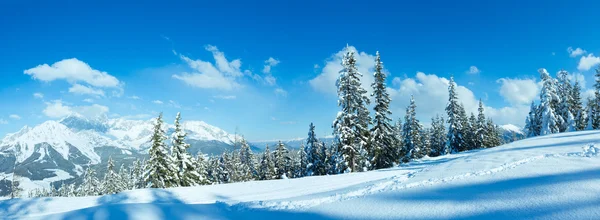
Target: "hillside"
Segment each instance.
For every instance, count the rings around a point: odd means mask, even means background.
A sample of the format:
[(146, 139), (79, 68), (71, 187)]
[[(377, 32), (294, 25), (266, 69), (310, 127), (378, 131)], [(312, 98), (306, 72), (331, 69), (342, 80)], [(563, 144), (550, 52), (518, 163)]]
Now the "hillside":
[(277, 180), (167, 189), (147, 189), (127, 191), (118, 194), (96, 197), (16, 199), (0, 201), (0, 215), (8, 219), (77, 219), (81, 218), (108, 219), (203, 219), (257, 219), (266, 218), (299, 219), (444, 219), (452, 218), (465, 219), (600, 219), (600, 130), (556, 134), (526, 139), (490, 149), (477, 150), (433, 158), (426, 158), (395, 168), (359, 173)]

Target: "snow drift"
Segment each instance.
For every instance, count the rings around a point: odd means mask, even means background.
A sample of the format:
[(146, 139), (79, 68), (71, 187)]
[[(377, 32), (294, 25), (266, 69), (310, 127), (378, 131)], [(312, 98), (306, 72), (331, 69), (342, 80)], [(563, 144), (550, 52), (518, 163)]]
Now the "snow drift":
[(433, 158), (426, 158), (394, 168), (360, 173), (278, 180), (249, 182), (195, 187), (164, 189), (147, 189), (128, 191), (117, 194), (97, 197), (16, 199), (0, 201), (0, 216), (9, 219), (265, 219), (450, 219), (600, 219), (600, 130), (557, 134), (527, 139), (490, 149), (477, 150)]

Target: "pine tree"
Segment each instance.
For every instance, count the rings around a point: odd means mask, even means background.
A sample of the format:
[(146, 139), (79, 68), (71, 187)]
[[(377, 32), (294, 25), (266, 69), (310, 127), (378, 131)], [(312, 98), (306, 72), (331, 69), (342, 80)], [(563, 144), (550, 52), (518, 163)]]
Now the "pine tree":
[(588, 117), (591, 117), (592, 125), (593, 125), (593, 129), (599, 129), (600, 127), (600, 66), (596, 69), (595, 80), (594, 88), (595, 90), (595, 98), (592, 102), (588, 102), (588, 106), (591, 107), (591, 114), (588, 114)]
[(397, 156), (394, 161), (395, 162), (401, 162), (401, 159), (405, 157), (407, 153), (403, 151), (404, 144), (403, 139), (404, 138), (403, 133), (403, 126), (402, 119), (398, 118), (394, 127), (394, 134), (396, 142), (394, 146), (396, 152), (395, 153)]
[(306, 166), (306, 169), (304, 175), (307, 176), (312, 176), (316, 172), (317, 166), (321, 164), (320, 159), (321, 161), (321, 158), (319, 150), (319, 145), (318, 147), (319, 142), (316, 137), (315, 131), (315, 127), (312, 122), (309, 126), (308, 139), (307, 137), (306, 144), (305, 152), (306, 156), (306, 164), (301, 164), (302, 166)]
[(131, 172), (132, 174), (131, 180), (132, 182), (132, 187), (135, 189), (139, 189), (145, 187), (143, 177), (144, 170), (143, 170), (145, 162), (138, 159), (139, 160), (134, 161), (133, 167)]
[(488, 137), (486, 139), (487, 141), (483, 144), (489, 148), (499, 146), (502, 144), (502, 134), (500, 128), (496, 125), (494, 124), (492, 120), (488, 118), (486, 127), (488, 131), (485, 132), (488, 133)]
[(176, 118), (174, 122), (175, 129), (171, 137), (172, 160), (175, 164), (175, 172), (173, 183), (172, 181), (173, 186), (192, 186), (196, 185), (199, 179), (199, 175), (196, 171), (194, 166), (193, 157), (186, 150), (191, 146), (185, 142), (186, 134), (182, 127), (180, 123), (181, 115), (178, 111)]
[(538, 136), (539, 134), (537, 119), (537, 108), (533, 101), (532, 101), (529, 113), (526, 119), (525, 125), (524, 129), (526, 133), (526, 137), (531, 137)]
[(83, 182), (80, 187), (80, 190), (83, 196), (95, 196), (100, 195), (100, 183), (98, 179), (97, 175), (94, 169), (88, 167), (85, 173)]
[(571, 93), (572, 100), (570, 104), (569, 103), (570, 109), (570, 111), (575, 117), (576, 130), (581, 131), (579, 130), (584, 130), (586, 126), (585, 113), (585, 109), (584, 111), (583, 106), (581, 94), (581, 87), (578, 80), (576, 80)]
[(424, 155), (422, 151), (422, 145), (421, 130), (422, 128), (416, 116), (416, 105), (413, 96), (411, 96), (410, 104), (407, 108), (404, 122), (403, 131), (403, 144), (404, 142), (403, 151), (407, 153), (403, 160), (404, 162), (408, 162), (411, 159), (420, 158)]
[[(21, 197), (22, 192), (24, 191), (21, 185), (19, 176), (15, 174), (14, 170), (14, 166), (13, 169), (13, 173), (10, 188), (10, 198), (12, 199)], [(15, 164), (16, 166), (16, 161)]]
[[(314, 175), (327, 175), (328, 171), (327, 166), (328, 159), (327, 148), (324, 142), (320, 141), (318, 146), (319, 150), (318, 158), (317, 159), (314, 166), (315, 167), (314, 171), (315, 171)], [(314, 154), (313, 157), (315, 156)]]
[(289, 153), (287, 149), (284, 144), (280, 141), (279, 141), (278, 145), (274, 153), (275, 171), (278, 179), (279, 178), (285, 178), (289, 177), (289, 173), (288, 173), (290, 165), (291, 165), (291, 160), (288, 154)]
[(230, 154), (227, 152), (223, 152), (217, 161), (217, 164), (215, 168), (215, 178), (217, 183), (221, 184), (228, 183), (232, 182), (232, 174), (233, 170), (231, 168), (231, 161)]
[(244, 138), (242, 138), (241, 142), (241, 146), (239, 154), (239, 157), (241, 165), (245, 167), (242, 168), (250, 172), (246, 175), (250, 175), (250, 176), (248, 180), (257, 179), (258, 177), (258, 172), (255, 167), (256, 167), (254, 154), (251, 150), (250, 146)]
[(446, 148), (444, 154), (448, 154), (457, 152), (463, 148), (464, 142), (462, 132), (463, 128), (463, 124), (459, 121), (460, 110), (461, 106), (459, 105), (454, 80), (451, 76), (449, 84), (449, 100), (448, 104), (445, 109), (447, 113), (448, 117), (447, 124), (448, 122), (448, 131)]
[(438, 115), (434, 118), (432, 118), (432, 126), (431, 133), (430, 137), (431, 137), (430, 143), (431, 147), (431, 151), (430, 156), (439, 156), (444, 154), (444, 151), (446, 143), (447, 134), (445, 130), (444, 119)]
[(209, 168), (208, 167), (208, 163), (205, 159), (201, 152), (198, 152), (195, 162), (195, 167), (196, 171), (199, 175), (199, 179), (197, 183), (200, 185), (208, 185), (212, 184), (211, 180), (209, 178), (208, 172)]
[(540, 135), (545, 135), (554, 133), (558, 133), (561, 122), (558, 115), (557, 117), (553, 102), (559, 99), (556, 94), (554, 80), (549, 76), (548, 72), (544, 69), (540, 69), (539, 71), (543, 84), (540, 96), (541, 103), (540, 106), (542, 114), (542, 124), (541, 128)]
[[(299, 177), (308, 176), (309, 174), (308, 169), (311, 168), (309, 169), (314, 169), (313, 163), (309, 163), (307, 151), (308, 153), (309, 151), (308, 147), (303, 144), (302, 142), (301, 147), (298, 151), (298, 165), (297, 163), (298, 169), (298, 174), (295, 176)], [(314, 172), (311, 170), (310, 174), (311, 176)]]
[(596, 108), (595, 106), (594, 99), (588, 98), (587, 101), (587, 109), (588, 113), (587, 122), (585, 130), (593, 130), (595, 129), (594, 124), (594, 117), (596, 113), (597, 112), (594, 112)]
[(465, 131), (465, 136), (466, 136), (465, 140), (467, 144), (465, 145), (467, 146), (465, 150), (479, 149), (478, 148), (482, 145), (478, 145), (477, 134), (478, 125), (477, 123), (477, 119), (474, 114), (475, 113), (471, 113), (470, 117), (469, 117), (467, 125)]
[(270, 150), (269, 151), (269, 146), (267, 145), (263, 154), (261, 158), (259, 169), (259, 178), (262, 180), (267, 180), (274, 179), (276, 174), (275, 173), (275, 167)]
[(102, 194), (114, 194), (119, 192), (123, 190), (122, 187), (122, 180), (118, 174), (114, 171), (114, 162), (110, 156), (107, 163), (107, 169), (101, 188)]
[(177, 170), (172, 161), (172, 159), (168, 153), (164, 142), (166, 138), (165, 132), (163, 128), (162, 112), (157, 118), (154, 127), (151, 141), (152, 143), (149, 152), (150, 157), (146, 165), (144, 176), (147, 187), (156, 188), (166, 188), (174, 186), (174, 179), (176, 170)]
[(351, 172), (360, 170), (359, 166), (360, 162), (356, 160), (360, 158), (361, 149), (368, 151), (368, 125), (370, 118), (367, 107), (369, 100), (366, 95), (366, 91), (361, 86), (360, 77), (363, 75), (357, 71), (356, 64), (356, 60), (354, 57), (354, 53), (348, 49), (343, 59), (342, 64), (343, 68), (336, 83), (338, 90), (338, 105), (342, 108), (333, 124), (334, 132), (339, 150), (345, 162), (344, 172)]
[(132, 172), (131, 172), (126, 168), (124, 164), (121, 164), (118, 175), (119, 175), (119, 179), (121, 180), (119, 185), (120, 191), (128, 190), (132, 190), (133, 189)]
[(488, 137), (486, 125), (486, 118), (484, 112), (483, 101), (482, 103), (481, 98), (479, 101), (478, 114), (476, 122), (476, 125), (474, 126), (475, 130), (475, 147), (478, 148), (486, 148), (491, 146), (485, 146), (484, 143), (484, 139)]
[(573, 101), (573, 98), (571, 97), (572, 91), (572, 86), (569, 78), (568, 77), (568, 71), (562, 70), (557, 73), (557, 78), (558, 84), (556, 85), (557, 95), (559, 99), (558, 102), (558, 107), (556, 110), (557, 115), (561, 118), (559, 126), (559, 132), (563, 132), (567, 130), (569, 114), (572, 114), (570, 105)]
[(392, 113), (389, 109), (389, 104), (391, 100), (387, 91), (386, 82), (385, 84), (386, 76), (383, 72), (383, 66), (378, 51), (376, 55), (374, 76), (375, 80), (372, 84), (373, 92), (371, 95), (375, 100), (375, 116), (372, 123), (373, 127), (370, 131), (370, 142), (371, 150), (369, 153), (370, 160), (373, 169), (391, 168), (398, 157), (395, 145), (398, 141), (395, 139), (393, 126), (391, 124), (391, 120), (390, 116)]

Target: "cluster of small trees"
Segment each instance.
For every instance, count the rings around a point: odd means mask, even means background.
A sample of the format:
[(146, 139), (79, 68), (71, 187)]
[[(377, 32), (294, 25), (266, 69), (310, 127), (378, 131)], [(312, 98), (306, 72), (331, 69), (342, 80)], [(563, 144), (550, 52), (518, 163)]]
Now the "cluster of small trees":
[(335, 146), (343, 162), (338, 165), (343, 172), (356, 172), (390, 167), (397, 163), (404, 162), (426, 156), (435, 156), (473, 149), (498, 146), (502, 143), (500, 128), (484, 115), (483, 103), (479, 102), (479, 112), (477, 118), (473, 113), (469, 118), (463, 106), (459, 103), (453, 78), (451, 78), (449, 88), (449, 102), (446, 108), (448, 129), (447, 133), (443, 118), (437, 116), (433, 118), (431, 128), (425, 128), (416, 117), (416, 104), (412, 97), (405, 116), (403, 125), (399, 118), (395, 126), (391, 125), (389, 105), (391, 100), (386, 90), (385, 75), (379, 52), (376, 53), (374, 81), (372, 85), (373, 91), (371, 95), (374, 99), (374, 119), (367, 108), (371, 102), (360, 82), (361, 73), (356, 69), (356, 60), (352, 51), (348, 50), (343, 58), (342, 64), (343, 68), (336, 83), (338, 90), (338, 104), (341, 108), (333, 124), (335, 140)]
[(587, 106), (584, 108), (581, 95), (581, 86), (576, 79), (574, 83), (570, 80), (568, 72), (563, 70), (559, 71), (556, 78), (552, 78), (546, 69), (539, 69), (542, 86), (540, 94), (540, 103), (536, 105), (533, 101), (526, 121), (525, 129), (527, 137), (531, 137), (550, 134), (554, 133), (598, 129), (600, 128), (600, 66), (596, 71), (596, 80), (594, 85), (595, 95), (587, 99)]

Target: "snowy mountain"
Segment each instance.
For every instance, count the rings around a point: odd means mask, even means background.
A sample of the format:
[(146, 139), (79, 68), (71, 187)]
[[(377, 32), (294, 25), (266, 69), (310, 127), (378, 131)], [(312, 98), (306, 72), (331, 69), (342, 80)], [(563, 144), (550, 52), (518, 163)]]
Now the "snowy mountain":
[[(17, 132), (6, 135), (0, 142), (0, 173), (8, 174), (13, 172), (13, 163), (17, 163), (16, 174), (28, 178), (31, 182), (42, 181), (34, 184), (47, 186), (53, 181), (72, 181), (72, 177), (80, 176), (86, 166), (103, 166), (110, 156), (116, 161), (118, 166), (123, 163), (130, 163), (134, 160), (146, 157), (150, 142), (154, 120), (129, 120), (121, 118), (109, 119), (105, 116), (96, 118), (87, 118), (77, 114), (73, 114), (57, 121), (47, 121), (34, 127), (24, 127)], [(189, 152), (194, 155), (200, 152), (207, 154), (220, 154), (225, 151), (233, 150), (234, 136), (217, 127), (213, 126), (201, 121), (183, 121), (182, 126), (188, 134), (187, 139), (191, 145)], [(165, 124), (168, 136), (175, 130), (173, 125)], [(56, 179), (57, 175), (64, 177)]]
[(504, 141), (504, 143), (509, 143), (514, 141), (523, 139), (525, 138), (525, 134), (523, 131), (523, 129), (515, 125), (511, 124), (504, 124), (506, 125), (501, 125), (500, 128), (502, 131), (502, 137)]
[(294, 179), (243, 182), (239, 183), (163, 189), (142, 189), (126, 191), (112, 195), (85, 197), (70, 197), (0, 200), (0, 216), (9, 219), (70, 219), (87, 218), (102, 219), (327, 219), (600, 219), (600, 131), (582, 131), (529, 138), (494, 148), (475, 150), (431, 158), (426, 157), (398, 167), (380, 170), (327, 176), (317, 176)]
[[(274, 140), (253, 141), (248, 143), (253, 147), (254, 147), (258, 149), (264, 149), (267, 145), (272, 149), (281, 141), (287, 147), (293, 149), (300, 149), (300, 148), (302, 144), (306, 144), (306, 139), (308, 138), (293, 138), (295, 139)], [(327, 136), (323, 138), (317, 138), (320, 140), (324, 142), (328, 145), (330, 145), (333, 141), (334, 140), (332, 136)]]

